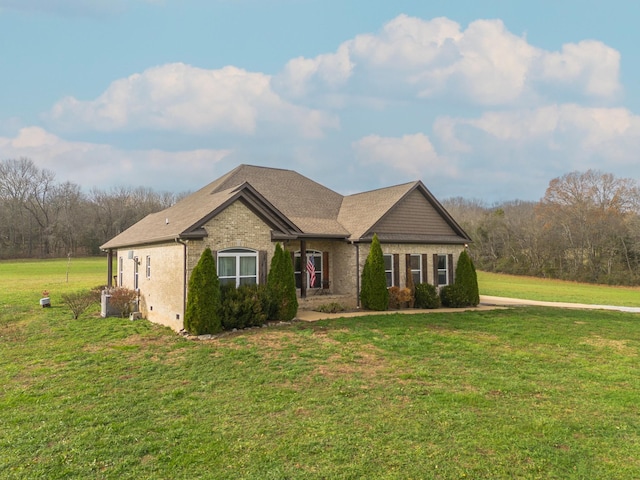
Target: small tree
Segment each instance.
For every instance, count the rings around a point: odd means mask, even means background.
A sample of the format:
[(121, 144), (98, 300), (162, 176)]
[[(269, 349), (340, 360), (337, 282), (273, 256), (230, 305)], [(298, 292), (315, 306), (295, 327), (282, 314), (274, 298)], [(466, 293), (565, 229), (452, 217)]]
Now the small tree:
[(389, 293), (387, 289), (383, 254), (377, 234), (374, 234), (370, 250), (365, 263), (362, 276), (362, 286), (360, 296), (363, 307), (370, 310), (381, 311), (388, 309), (389, 301)]
[(220, 315), (220, 308), (221, 300), (220, 285), (213, 256), (210, 248), (205, 248), (198, 263), (192, 271), (188, 287), (188, 298), (185, 315), (184, 324), (185, 330), (194, 335), (209, 334), (215, 334), (222, 330)]
[(459, 257), (455, 273), (455, 284), (444, 287), (441, 291), (441, 298), (443, 306), (456, 307), (478, 306), (479, 302), (479, 290), (475, 268), (471, 259), (466, 250), (463, 250)]
[(476, 271), (471, 258), (465, 249), (460, 254), (456, 268), (456, 277), (455, 282), (462, 293), (468, 306), (477, 306), (479, 303), (479, 290)]
[(284, 321), (292, 320), (296, 316), (298, 308), (295, 281), (295, 275), (290, 255), (277, 243), (270, 267), (267, 280), (267, 288), (268, 296), (273, 306), (273, 319)]
[(62, 302), (71, 310), (74, 319), (78, 319), (78, 317), (88, 309), (91, 305), (96, 303), (96, 295), (91, 291), (79, 291), (62, 294)]
[(134, 290), (123, 287), (115, 287), (109, 291), (110, 296), (109, 303), (110, 308), (114, 311), (118, 313), (120, 317), (125, 317), (135, 310), (138, 293)]

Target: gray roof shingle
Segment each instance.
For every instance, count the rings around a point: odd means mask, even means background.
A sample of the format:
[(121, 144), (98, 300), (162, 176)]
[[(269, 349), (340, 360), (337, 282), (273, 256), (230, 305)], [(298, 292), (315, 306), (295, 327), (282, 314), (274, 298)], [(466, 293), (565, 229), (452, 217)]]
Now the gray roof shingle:
[[(292, 170), (241, 165), (161, 212), (151, 214), (104, 244), (101, 248), (106, 249), (167, 241), (187, 237), (219, 211), (238, 199), (250, 200), (254, 206), (272, 220), (272, 226), (282, 234), (293, 236), (311, 236), (348, 239), (355, 241), (366, 236), (371, 228), (403, 198), (422, 183), (414, 182), (348, 196), (343, 196)], [(468, 240), (468, 236), (456, 225), (459, 238)]]

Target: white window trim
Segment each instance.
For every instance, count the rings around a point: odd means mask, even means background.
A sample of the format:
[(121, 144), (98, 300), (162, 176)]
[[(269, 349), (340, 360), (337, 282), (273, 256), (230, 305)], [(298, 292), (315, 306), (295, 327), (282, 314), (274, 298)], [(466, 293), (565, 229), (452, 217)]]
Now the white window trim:
[(134, 290), (138, 290), (139, 286), (139, 260), (138, 256), (133, 258), (134, 264)]
[(123, 286), (123, 276), (124, 264), (124, 260), (122, 256), (120, 256), (118, 260), (118, 286), (121, 287)]
[[(234, 257), (236, 260), (236, 273), (234, 277), (228, 276), (220, 276), (218, 273), (220, 280), (235, 278), (235, 285), (237, 289), (240, 285), (240, 280), (243, 278), (255, 278), (255, 284), (257, 284), (260, 277), (258, 255), (258, 251), (242, 247), (236, 247), (222, 250), (217, 253), (217, 263), (216, 267), (218, 272), (220, 272), (219, 264), (220, 258), (225, 258)], [(240, 276), (240, 257), (251, 257), (255, 258), (256, 274), (249, 276)]]
[(148, 255), (146, 257), (146, 269), (145, 267), (146, 273), (146, 278), (149, 279), (151, 278), (151, 257), (152, 256)]
[[(449, 260), (448, 255), (444, 254), (438, 254), (438, 287), (442, 286), (449, 285), (449, 264), (448, 266)], [(440, 258), (444, 258), (445, 265), (444, 268), (439, 268), (440, 260)], [(440, 277), (442, 272), (444, 273), (445, 279), (445, 283), (440, 283)]]
[(388, 271), (385, 266), (385, 277), (386, 279), (386, 274), (390, 273), (391, 275), (391, 279), (390, 284), (387, 285), (387, 288), (394, 286), (394, 278), (395, 280), (394, 271), (394, 258), (393, 254), (383, 254), (383, 262), (386, 263), (385, 259), (388, 257), (390, 258), (390, 263), (391, 267)]
[(411, 258), (416, 257), (418, 258), (418, 267), (419, 268), (415, 269), (410, 264), (411, 270), (410, 272), (413, 278), (414, 273), (418, 273), (419, 282), (415, 282), (415, 280), (414, 279), (414, 284), (419, 283), (423, 283), (424, 281), (423, 276), (423, 272), (422, 255), (420, 254), (410, 254)]

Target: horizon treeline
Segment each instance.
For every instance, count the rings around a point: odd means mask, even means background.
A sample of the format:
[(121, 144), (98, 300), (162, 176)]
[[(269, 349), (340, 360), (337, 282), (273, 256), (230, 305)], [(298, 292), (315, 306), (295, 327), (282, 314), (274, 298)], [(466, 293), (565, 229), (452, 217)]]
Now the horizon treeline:
[(488, 206), (481, 201), (453, 198), (441, 202), (472, 239), (470, 250), (477, 270), (615, 285), (640, 285), (640, 190), (635, 179), (617, 178), (613, 175), (595, 170), (583, 172), (575, 171), (551, 180), (543, 198), (537, 202), (516, 200)]
[[(640, 189), (635, 180), (593, 170), (583, 172), (575, 171), (551, 180), (543, 198), (537, 202), (515, 200), (487, 206), (483, 201), (458, 197), (443, 200), (442, 204), (471, 237), (470, 252), (477, 270), (618, 285), (640, 285)], [(54, 172), (39, 168), (28, 158), (0, 160), (0, 259), (35, 258), (99, 255), (101, 245), (149, 214), (168, 208), (189, 193), (156, 192), (146, 187), (115, 187), (105, 190), (96, 188), (84, 193), (79, 185), (69, 182), (56, 183)]]
[(33, 258), (42, 258), (97, 255), (101, 253), (100, 246), (147, 215), (167, 208), (187, 194), (158, 193), (147, 187), (116, 187), (106, 190), (95, 188), (86, 193), (82, 191), (81, 186), (70, 182), (56, 183), (54, 171), (39, 168), (28, 158), (0, 160), (0, 259)]

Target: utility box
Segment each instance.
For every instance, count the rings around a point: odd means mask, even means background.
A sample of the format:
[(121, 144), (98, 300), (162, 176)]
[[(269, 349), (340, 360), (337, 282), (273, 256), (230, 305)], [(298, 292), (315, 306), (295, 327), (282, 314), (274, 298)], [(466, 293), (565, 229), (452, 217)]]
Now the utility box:
[(105, 318), (117, 314), (111, 306), (110, 303), (111, 296), (108, 292), (108, 290), (102, 290), (101, 295), (101, 317)]

